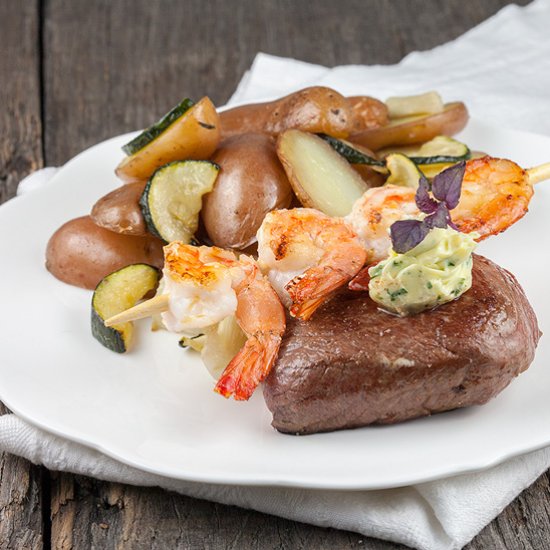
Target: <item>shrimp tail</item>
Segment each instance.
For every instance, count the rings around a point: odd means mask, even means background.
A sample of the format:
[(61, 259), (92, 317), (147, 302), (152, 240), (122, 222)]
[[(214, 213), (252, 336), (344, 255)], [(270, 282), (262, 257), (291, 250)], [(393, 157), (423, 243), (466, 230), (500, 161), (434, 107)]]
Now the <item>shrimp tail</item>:
[(256, 388), (270, 372), (276, 359), (281, 342), (281, 336), (272, 334), (265, 335), (261, 334), (257, 337), (253, 336), (249, 338), (243, 347), (227, 366), (218, 381), (214, 389), (218, 393), (227, 398), (233, 395), (235, 400), (248, 400)]
[(300, 319), (307, 321), (322, 304), (332, 297), (333, 294), (351, 278), (349, 275), (328, 267), (322, 268), (312, 268), (308, 270), (303, 274), (292, 279), (285, 287), (293, 302), (290, 311), (291, 315)]
[(373, 266), (370, 266), (365, 267), (349, 282), (348, 287), (351, 291), (357, 291), (364, 292), (369, 290), (369, 280), (370, 282), (369, 268)]

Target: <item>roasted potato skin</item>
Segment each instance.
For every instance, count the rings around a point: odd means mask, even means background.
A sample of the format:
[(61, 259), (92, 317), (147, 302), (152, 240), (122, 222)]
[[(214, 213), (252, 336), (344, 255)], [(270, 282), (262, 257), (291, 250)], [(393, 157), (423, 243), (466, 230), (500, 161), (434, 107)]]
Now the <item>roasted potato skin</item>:
[(148, 180), (155, 170), (167, 163), (177, 160), (193, 159), (197, 160), (208, 159), (215, 151), (220, 141), (220, 123), (218, 114), (214, 106), (208, 97), (204, 97), (179, 119), (173, 123), (158, 137), (142, 149), (130, 156), (124, 158), (115, 170), (116, 175), (125, 182)]
[(112, 191), (97, 201), (93, 207), (90, 215), (95, 224), (116, 233), (127, 235), (143, 236), (147, 234), (147, 230), (144, 218), (139, 204), (139, 200), (147, 182), (131, 182)]
[(336, 137), (348, 137), (353, 121), (353, 112), (345, 97), (330, 88), (320, 87), (310, 87), (285, 97), (277, 102), (266, 121), (266, 128), (269, 134), (278, 134), (287, 129), (294, 128), (313, 133), (324, 133)]
[(374, 128), (378, 128), (387, 125), (389, 121), (388, 109), (385, 103), (372, 97), (366, 96), (354, 96), (346, 98), (350, 106), (354, 115), (353, 120), (353, 127), (350, 133), (354, 134)]
[(88, 289), (94, 289), (103, 277), (127, 265), (135, 263), (146, 263), (162, 269), (163, 261), (162, 241), (150, 235), (142, 236), (137, 236), (118, 234), (98, 226), (93, 222), (90, 216), (85, 216), (68, 221), (53, 234), (48, 243), (46, 251), (46, 267), (57, 279), (72, 285)]
[(221, 127), (222, 143), (228, 138), (238, 135), (249, 133), (258, 133), (267, 132), (265, 128), (267, 118), (273, 108), (273, 101), (267, 103), (247, 104), (232, 108), (219, 113)]
[(367, 147), (375, 151), (389, 146), (400, 145), (409, 145), (426, 142), (439, 135), (452, 136), (464, 128), (469, 118), (468, 112), (463, 102), (453, 102), (446, 105), (443, 112), (399, 123), (399, 119), (395, 119), (392, 123), (382, 127), (369, 129), (351, 136), (350, 141)]
[(256, 242), (256, 233), (266, 214), (271, 210), (289, 207), (293, 197), (292, 189), (282, 166), (276, 154), (274, 139), (267, 135), (250, 133), (231, 137), (223, 142), (211, 160), (221, 167), (213, 191), (204, 197), (201, 214), (205, 229), (214, 245), (226, 248), (244, 249)]
[(372, 167), (365, 164), (351, 164), (351, 167), (360, 175), (363, 180), (367, 185), (369, 189), (373, 187), (380, 187), (385, 183), (386, 177), (382, 174), (374, 170)]
[(336, 137), (346, 138), (353, 129), (354, 119), (354, 114), (350, 105), (344, 96), (329, 88), (318, 86), (303, 89), (272, 102), (246, 105), (227, 110), (220, 114), (223, 138), (249, 132), (261, 132), (273, 135), (277, 135), (287, 129), (293, 128), (314, 133), (324, 133)]

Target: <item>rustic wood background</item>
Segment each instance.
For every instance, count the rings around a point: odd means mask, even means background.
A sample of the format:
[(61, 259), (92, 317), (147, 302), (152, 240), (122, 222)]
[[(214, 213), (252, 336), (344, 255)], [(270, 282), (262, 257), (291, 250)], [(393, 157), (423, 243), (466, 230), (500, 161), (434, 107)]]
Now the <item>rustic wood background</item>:
[[(147, 125), (183, 96), (198, 97), (207, 94), (218, 104), (225, 103), (258, 50), (331, 66), (346, 63), (396, 63), (410, 50), (425, 50), (454, 38), (491, 15), (508, 2), (504, 0), (455, 0), (443, 2), (435, 0), (312, 0), (308, 1), (210, 0), (132, 0), (111, 2), (107, 0), (0, 0), (0, 203), (13, 196), (19, 179), (40, 166), (61, 164), (83, 149), (105, 138)], [(199, 548), (222, 549), (236, 548), (395, 549), (403, 547), (348, 532), (318, 528), (249, 511), (179, 496), (158, 489), (138, 488), (49, 471), (12, 456), (0, 454), (0, 547), (8, 549), (29, 548), (118, 548)], [(521, 495), (467, 546), (468, 550), (495, 548), (545, 549), (549, 547), (550, 509), (549, 501), (550, 477), (548, 472)]]

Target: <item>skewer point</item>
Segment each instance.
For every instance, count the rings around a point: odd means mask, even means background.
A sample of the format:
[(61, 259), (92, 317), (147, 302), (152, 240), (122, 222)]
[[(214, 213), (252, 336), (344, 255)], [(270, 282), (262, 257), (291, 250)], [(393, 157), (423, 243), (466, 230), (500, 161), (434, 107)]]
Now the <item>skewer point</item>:
[(527, 169), (526, 171), (529, 179), (529, 181), (532, 185), (536, 184), (542, 181), (550, 179), (550, 162)]
[(114, 325), (136, 320), (154, 315), (168, 310), (169, 306), (169, 296), (166, 294), (161, 294), (124, 311), (109, 318), (104, 321), (105, 326), (110, 327)]

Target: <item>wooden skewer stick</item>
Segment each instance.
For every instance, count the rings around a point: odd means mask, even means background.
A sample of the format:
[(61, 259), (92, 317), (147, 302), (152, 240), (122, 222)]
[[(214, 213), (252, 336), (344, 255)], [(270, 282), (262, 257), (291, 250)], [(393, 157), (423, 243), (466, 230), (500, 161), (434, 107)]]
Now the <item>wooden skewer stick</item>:
[(150, 299), (111, 317), (104, 321), (105, 326), (110, 327), (119, 324), (151, 316), (168, 310), (169, 306), (169, 296), (166, 294), (161, 294)]
[(530, 184), (535, 184), (545, 180), (550, 179), (550, 162), (527, 169), (526, 171), (528, 175)]

